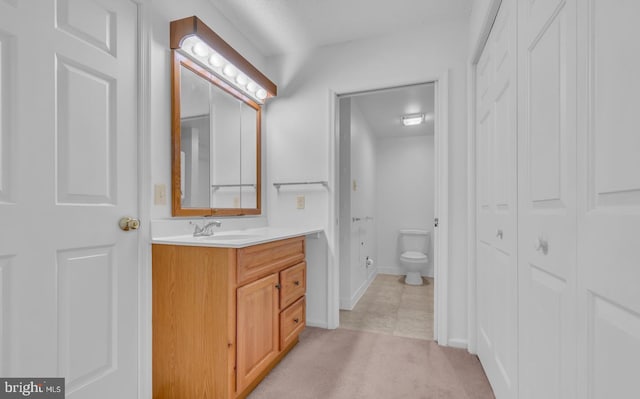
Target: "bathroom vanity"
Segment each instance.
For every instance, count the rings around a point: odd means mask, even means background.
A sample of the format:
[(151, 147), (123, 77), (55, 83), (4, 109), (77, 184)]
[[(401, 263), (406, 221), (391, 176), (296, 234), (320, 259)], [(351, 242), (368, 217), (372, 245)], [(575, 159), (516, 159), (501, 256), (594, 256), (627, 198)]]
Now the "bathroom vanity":
[(306, 263), (304, 235), (276, 233), (267, 229), (261, 234), (254, 235), (246, 234), (222, 233), (209, 237), (174, 237), (153, 240), (153, 398), (217, 398), (245, 398), (298, 341), (298, 336), (305, 326)]

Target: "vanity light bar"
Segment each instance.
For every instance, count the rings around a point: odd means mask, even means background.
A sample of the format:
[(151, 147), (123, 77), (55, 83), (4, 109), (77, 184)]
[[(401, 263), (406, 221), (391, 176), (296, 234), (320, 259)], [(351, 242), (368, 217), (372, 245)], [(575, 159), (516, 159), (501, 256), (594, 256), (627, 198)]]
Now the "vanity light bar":
[(191, 59), (196, 61), (202, 66), (240, 91), (250, 97), (262, 104), (268, 96), (267, 91), (221, 55), (216, 52), (210, 47), (196, 36), (190, 36), (184, 40), (180, 49), (181, 53)]
[(265, 76), (199, 19), (194, 16), (170, 22), (171, 36), (171, 47), (210, 71), (241, 92), (263, 104), (266, 99), (277, 95), (277, 86)]

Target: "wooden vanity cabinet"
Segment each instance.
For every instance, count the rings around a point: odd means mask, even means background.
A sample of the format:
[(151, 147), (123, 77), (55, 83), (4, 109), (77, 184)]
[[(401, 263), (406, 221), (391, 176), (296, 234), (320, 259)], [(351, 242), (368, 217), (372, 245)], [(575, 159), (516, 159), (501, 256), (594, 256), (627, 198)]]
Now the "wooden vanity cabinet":
[(246, 397), (250, 392), (297, 342), (299, 333), (305, 328), (306, 265), (305, 260), (304, 237), (296, 237), (239, 249), (153, 244), (153, 399), (208, 398), (237, 399)]

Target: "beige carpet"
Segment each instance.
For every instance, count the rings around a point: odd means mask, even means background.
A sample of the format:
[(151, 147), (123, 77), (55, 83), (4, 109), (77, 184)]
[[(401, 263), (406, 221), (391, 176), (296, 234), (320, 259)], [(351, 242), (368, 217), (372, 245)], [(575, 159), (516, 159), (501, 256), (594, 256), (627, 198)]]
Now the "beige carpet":
[(485, 375), (477, 358), (460, 349), (444, 348), (431, 341), (344, 329), (330, 330), (307, 328), (300, 337), (300, 342), (250, 395), (250, 399), (447, 399), (489, 399), (494, 397)]

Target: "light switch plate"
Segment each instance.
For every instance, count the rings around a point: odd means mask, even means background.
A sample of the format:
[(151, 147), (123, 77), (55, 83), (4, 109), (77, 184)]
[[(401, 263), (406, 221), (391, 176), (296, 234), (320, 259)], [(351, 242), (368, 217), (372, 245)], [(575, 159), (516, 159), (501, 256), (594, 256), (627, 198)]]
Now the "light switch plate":
[(155, 185), (154, 186), (154, 204), (157, 205), (166, 205), (167, 201), (166, 194), (166, 185), (164, 184), (157, 184)]
[(304, 209), (305, 207), (305, 196), (303, 195), (301, 195), (296, 197), (296, 205), (297, 209)]

